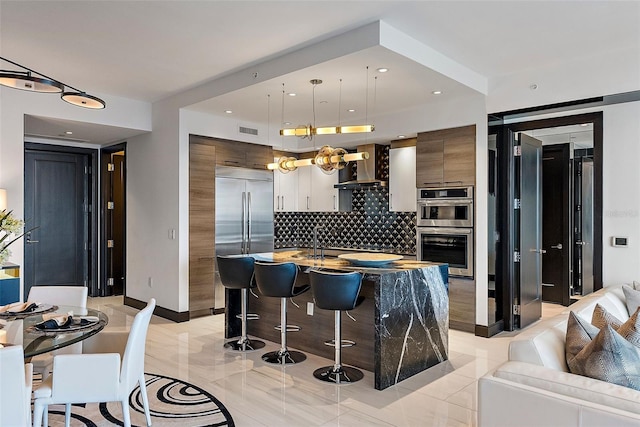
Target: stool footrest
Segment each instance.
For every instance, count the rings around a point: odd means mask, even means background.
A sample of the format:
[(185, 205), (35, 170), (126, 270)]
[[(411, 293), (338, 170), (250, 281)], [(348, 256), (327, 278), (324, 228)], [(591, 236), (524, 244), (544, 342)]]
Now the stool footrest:
[[(300, 326), (294, 325), (286, 325), (286, 332), (297, 332), (301, 330)], [(281, 331), (281, 325), (278, 325), (274, 326), (275, 331), (276, 330)]]
[[(261, 315), (253, 313), (248, 313), (247, 316), (247, 320), (259, 320)], [(242, 314), (236, 314), (235, 318), (242, 319)]]
[[(351, 340), (341, 340), (341, 344), (340, 347), (343, 348), (354, 346), (356, 345), (356, 342)], [(335, 347), (335, 340), (328, 340), (323, 343), (328, 346)]]

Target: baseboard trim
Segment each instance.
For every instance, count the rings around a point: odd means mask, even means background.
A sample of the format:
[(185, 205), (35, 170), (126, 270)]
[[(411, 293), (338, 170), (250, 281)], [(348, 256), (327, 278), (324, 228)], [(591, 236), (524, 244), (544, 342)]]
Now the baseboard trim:
[(449, 324), (449, 328), (455, 330), (466, 332), (474, 333), (474, 324), (472, 323), (467, 323), (450, 319)]
[[(190, 316), (189, 312), (178, 312), (161, 307), (157, 305), (154, 310), (154, 314), (164, 318), (178, 323), (185, 322), (190, 320)], [(130, 297), (124, 296), (124, 305), (139, 309), (146, 307), (146, 302), (142, 301)]]
[(488, 326), (480, 325), (475, 325), (475, 335), (482, 337), (489, 338), (503, 331), (504, 329), (504, 324), (503, 319), (499, 321), (494, 323)]

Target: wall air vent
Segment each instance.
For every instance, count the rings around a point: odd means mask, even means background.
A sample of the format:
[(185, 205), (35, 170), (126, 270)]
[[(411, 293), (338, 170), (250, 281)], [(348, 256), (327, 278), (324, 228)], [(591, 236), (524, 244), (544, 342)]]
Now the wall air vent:
[(251, 135), (256, 136), (258, 136), (258, 129), (251, 128), (243, 126), (239, 126), (239, 133)]

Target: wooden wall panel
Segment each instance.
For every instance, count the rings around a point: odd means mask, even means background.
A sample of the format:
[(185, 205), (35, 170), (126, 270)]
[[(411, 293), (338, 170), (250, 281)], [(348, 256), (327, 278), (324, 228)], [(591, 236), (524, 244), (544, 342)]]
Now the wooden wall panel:
[(210, 144), (190, 143), (189, 195), (189, 310), (193, 315), (210, 314), (210, 310), (214, 308), (214, 266), (215, 244), (215, 177), (216, 147)]

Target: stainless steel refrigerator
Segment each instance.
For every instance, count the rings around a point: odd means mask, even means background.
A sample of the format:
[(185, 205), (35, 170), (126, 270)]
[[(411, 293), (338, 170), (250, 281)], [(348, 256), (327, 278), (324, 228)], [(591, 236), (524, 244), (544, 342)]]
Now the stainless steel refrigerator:
[[(215, 195), (215, 247), (216, 255), (230, 255), (267, 252), (272, 252), (274, 248), (273, 203), (273, 172), (233, 167), (216, 166)], [(224, 287), (221, 282), (216, 262), (216, 268), (214, 288), (215, 309), (221, 309), (225, 307)]]

